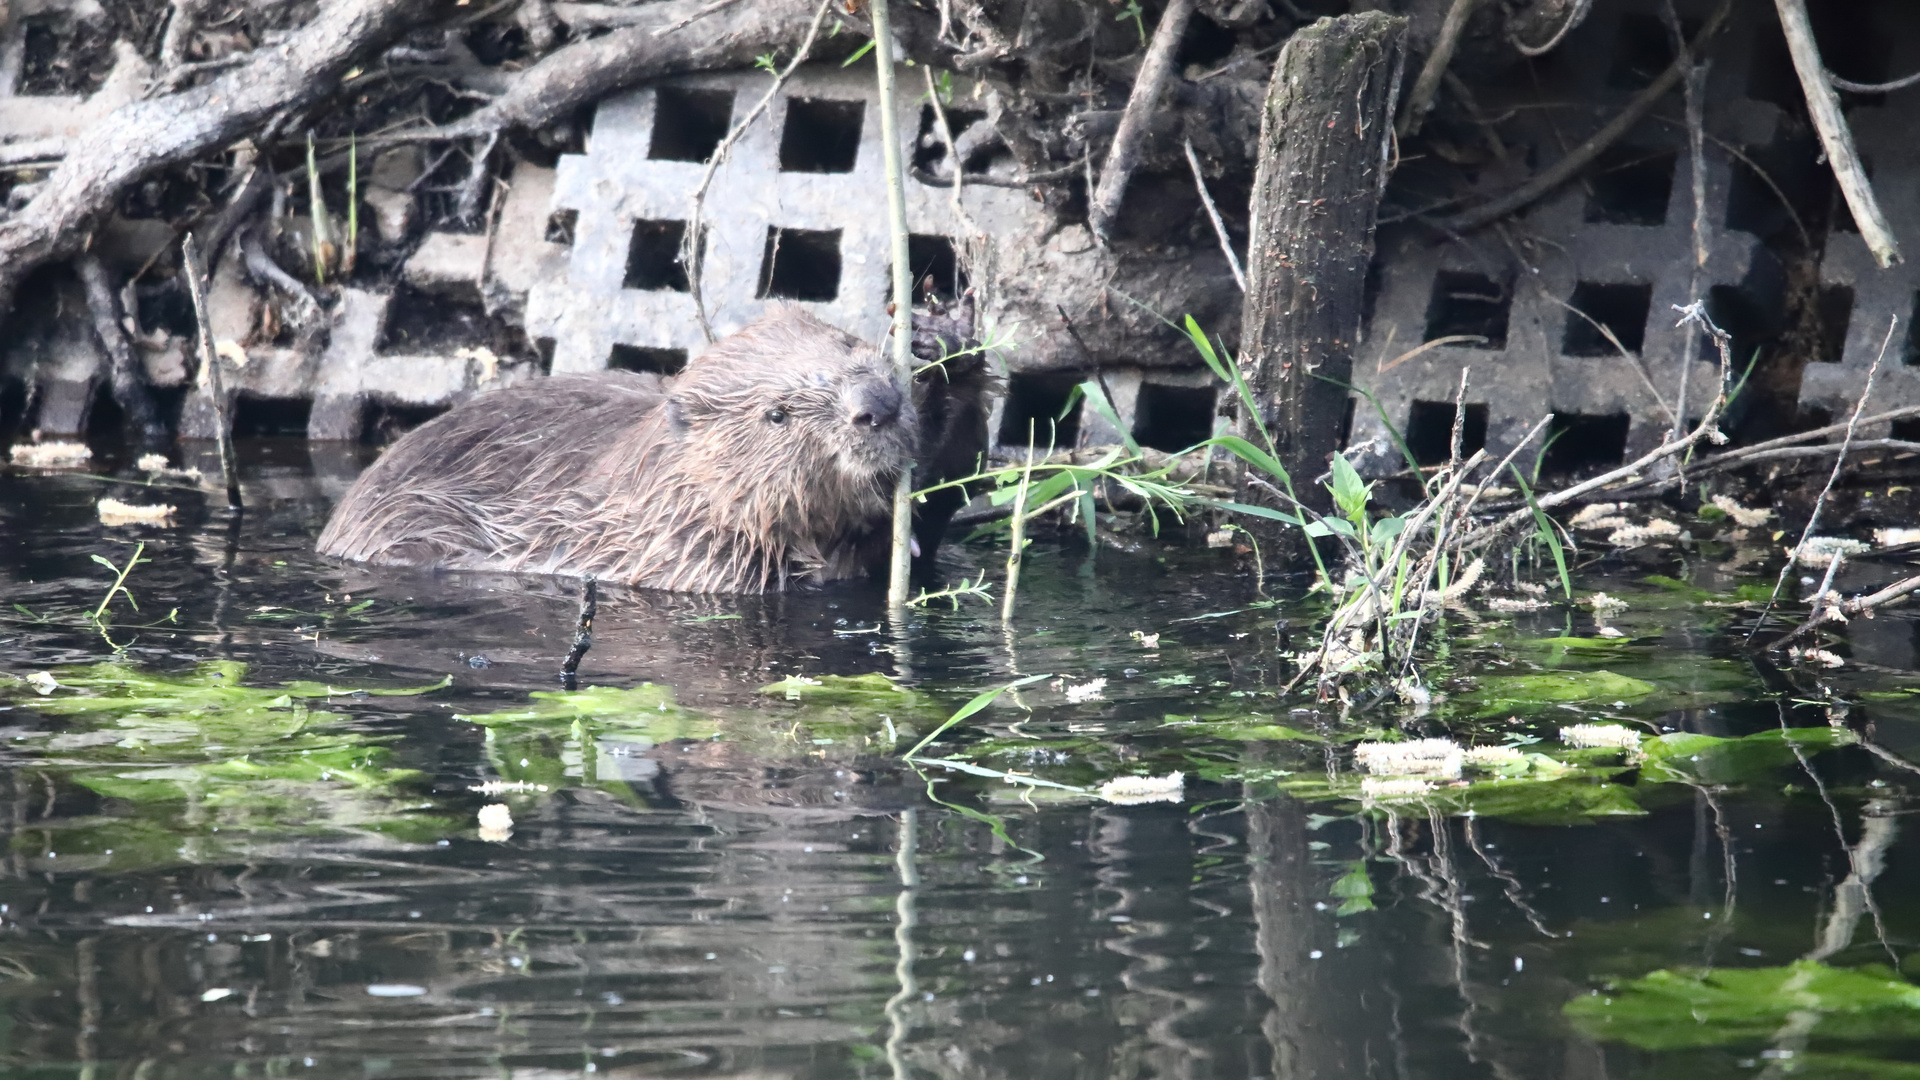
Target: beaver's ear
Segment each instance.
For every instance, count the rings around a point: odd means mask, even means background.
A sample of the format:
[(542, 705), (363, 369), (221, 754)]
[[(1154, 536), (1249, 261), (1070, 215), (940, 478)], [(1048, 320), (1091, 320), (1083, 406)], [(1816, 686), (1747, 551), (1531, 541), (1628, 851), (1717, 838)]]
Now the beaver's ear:
[(676, 392), (668, 396), (666, 404), (666, 415), (671, 428), (676, 434), (683, 433), (692, 426), (712, 416), (716, 410), (712, 402), (702, 395), (685, 392)]

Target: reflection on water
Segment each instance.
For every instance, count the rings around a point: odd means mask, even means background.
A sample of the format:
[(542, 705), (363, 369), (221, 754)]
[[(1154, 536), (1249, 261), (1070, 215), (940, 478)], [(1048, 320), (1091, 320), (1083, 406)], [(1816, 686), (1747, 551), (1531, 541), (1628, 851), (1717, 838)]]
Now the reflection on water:
[[(128, 579), (138, 603), (97, 630), (84, 620), (107, 585), (93, 553), (123, 563), (131, 546), (93, 520), (101, 480), (0, 473), (0, 678), (50, 672), (58, 687), (0, 682), (0, 789), (9, 842), (0, 871), (0, 1063), (16, 1075), (150, 1078), (224, 1076), (1196, 1077), (1905, 1076), (1920, 1056), (1915, 838), (1901, 823), (1920, 748), (1911, 623), (1882, 615), (1855, 646), (1872, 663), (1813, 680), (1754, 664), (1733, 648), (1731, 611), (1699, 602), (1741, 583), (1717, 562), (1599, 567), (1591, 586), (1629, 597), (1622, 644), (1593, 639), (1591, 617), (1557, 612), (1519, 626), (1462, 613), (1432, 715), (1351, 715), (1284, 697), (1286, 633), (1311, 612), (1268, 607), (1214, 552), (1050, 553), (1031, 561), (1023, 615), (1009, 634), (983, 609), (927, 613), (902, 637), (881, 631), (877, 593), (859, 588), (749, 600), (617, 593), (605, 602), (578, 695), (560, 693), (552, 674), (571, 634), (575, 597), (565, 584), (376, 573), (317, 562), (307, 549), (352, 463), (308, 461), (303, 447), (252, 447), (248, 513), (236, 533), (184, 491), (179, 528), (142, 531), (150, 559)], [(1420, 734), (1537, 735), (1552, 753), (1508, 776), (1411, 798), (1362, 801), (1346, 743), (1402, 722)], [(1041, 671), (1068, 677), (1009, 694), (938, 750), (977, 771), (904, 769), (898, 755), (978, 691)], [(1637, 757), (1557, 750), (1556, 727), (1589, 719), (1635, 725), (1650, 737)], [(1186, 774), (1184, 802), (1117, 806), (1080, 793), (1112, 775)], [(512, 814), (511, 834), (484, 840), (475, 814), (499, 802)], [(1098, 678), (1105, 694), (1071, 702), (1063, 689)]]

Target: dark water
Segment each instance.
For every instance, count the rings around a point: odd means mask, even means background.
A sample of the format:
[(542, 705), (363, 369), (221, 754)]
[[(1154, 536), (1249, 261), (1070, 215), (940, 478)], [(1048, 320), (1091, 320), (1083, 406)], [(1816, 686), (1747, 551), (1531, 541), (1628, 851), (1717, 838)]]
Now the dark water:
[[(615, 594), (604, 603), (578, 695), (555, 693), (576, 603), (565, 585), (374, 574), (317, 561), (308, 549), (353, 462), (311, 459), (302, 444), (247, 447), (249, 512), (236, 533), (193, 491), (133, 493), (180, 505), (174, 527), (103, 528), (94, 501), (129, 489), (78, 476), (0, 473), (0, 951), (0, 1066), (10, 1076), (154, 1077), (255, 1076), (1171, 1077), (1920, 1076), (1919, 848), (1905, 818), (1920, 752), (1913, 624), (1891, 615), (1857, 625), (1842, 669), (1784, 672), (1742, 653), (1734, 586), (1771, 581), (1779, 562), (1723, 544), (1612, 557), (1584, 569), (1579, 586), (1627, 598), (1608, 641), (1585, 609), (1449, 615), (1430, 677), (1441, 695), (1429, 712), (1351, 710), (1281, 693), (1313, 607), (1267, 603), (1227, 555), (1184, 543), (1119, 550), (1037, 549), (1011, 631), (981, 602), (925, 613), (900, 637), (880, 628), (878, 595), (862, 588), (750, 600)], [(1496, 744), (1537, 735), (1567, 773), (1363, 798), (1348, 743), (1395, 730)], [(1713, 737), (1639, 760), (1560, 746), (1559, 726), (1596, 720)], [(977, 692), (1042, 672), (926, 750), (974, 769), (905, 768), (899, 755)], [(1107, 779), (1180, 773), (1180, 801), (1125, 805), (1087, 794)], [(86, 620), (113, 577), (142, 539), (146, 555), (100, 629)], [(511, 832), (479, 828), (489, 804), (508, 807)], [(827, 676), (896, 676), (911, 694)], [(1067, 690), (1099, 677), (1101, 696), (1069, 701)]]

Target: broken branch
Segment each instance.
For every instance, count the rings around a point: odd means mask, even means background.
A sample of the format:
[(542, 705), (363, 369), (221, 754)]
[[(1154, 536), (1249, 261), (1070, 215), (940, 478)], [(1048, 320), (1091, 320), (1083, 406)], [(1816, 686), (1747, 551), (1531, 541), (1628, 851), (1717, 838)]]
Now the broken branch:
[(1194, 0), (1170, 0), (1160, 19), (1139, 70), (1101, 172), (1098, 185), (1089, 203), (1089, 228), (1103, 244), (1110, 240), (1110, 233), (1124, 197), (1126, 185), (1139, 160), (1151, 116), (1174, 65), (1176, 50), (1191, 14)]
[(1841, 112), (1838, 97), (1822, 62), (1804, 0), (1776, 0), (1780, 23), (1815, 126), (1827, 158), (1861, 236), (1880, 268), (1886, 269), (1902, 261), (1898, 245), (1876, 199), (1853, 143), (1852, 134)]

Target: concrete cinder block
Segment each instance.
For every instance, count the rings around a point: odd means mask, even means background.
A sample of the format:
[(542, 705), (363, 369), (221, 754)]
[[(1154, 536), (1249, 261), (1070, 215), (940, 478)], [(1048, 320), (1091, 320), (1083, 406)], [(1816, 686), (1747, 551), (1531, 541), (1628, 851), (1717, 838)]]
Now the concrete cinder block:
[[(1846, 419), (1866, 387), (1867, 375), (1885, 345), (1885, 353), (1874, 376), (1866, 414), (1920, 404), (1920, 366), (1915, 366), (1917, 337), (1913, 336), (1912, 320), (1920, 311), (1920, 144), (1914, 139), (1912, 119), (1920, 105), (1920, 87), (1910, 87), (1887, 94), (1883, 104), (1856, 107), (1847, 112), (1858, 150), (1869, 167), (1875, 194), (1906, 260), (1890, 269), (1879, 269), (1858, 232), (1848, 228), (1834, 228), (1827, 237), (1821, 269), (1828, 314), (1845, 318), (1844, 340), (1838, 355), (1815, 355), (1803, 370), (1800, 397), (1802, 409), (1822, 411), (1836, 422)], [(1905, 21), (1904, 32), (1890, 37), (1893, 47), (1888, 70), (1905, 71), (1920, 61), (1920, 9), (1900, 7), (1897, 14)], [(1887, 437), (1889, 425), (1881, 424), (1860, 432), (1866, 437)]]
[[(1767, 293), (1779, 289), (1777, 270), (1754, 236), (1724, 228), (1732, 160), (1719, 144), (1709, 140), (1705, 156), (1707, 260), (1695, 273), (1690, 165), (1683, 128), (1649, 119), (1629, 133), (1618, 150), (1583, 177), (1503, 223), (1466, 236), (1439, 237), (1417, 226), (1383, 226), (1379, 235), (1380, 289), (1355, 362), (1354, 381), (1380, 404), (1356, 398), (1347, 453), (1365, 471), (1378, 475), (1406, 467), (1387, 426), (1408, 432), (1417, 402), (1435, 403), (1450, 417), (1463, 369), (1470, 369), (1466, 404), (1487, 408), (1486, 448), (1496, 459), (1508, 451), (1546, 414), (1628, 418), (1624, 455), (1630, 458), (1659, 444), (1678, 406), (1687, 350), (1698, 348), (1686, 378), (1686, 421), (1695, 419), (1720, 388), (1717, 356), (1692, 328), (1677, 327), (1675, 309), (1727, 285)], [(1525, 143), (1507, 147), (1506, 160), (1485, 162), (1479, 187), (1486, 198), (1508, 190), (1612, 118), (1641, 85), (1622, 73), (1620, 54), (1634, 33), (1659, 28), (1657, 5), (1629, 0), (1595, 9), (1542, 70), (1547, 83), (1482, 93), (1479, 107), (1489, 115), (1517, 109), (1504, 131), (1525, 131)], [(1756, 20), (1736, 18), (1717, 43), (1706, 91), (1706, 129), (1734, 146), (1770, 143), (1780, 113), (1777, 106), (1745, 97)], [(1572, 308), (1583, 305), (1631, 348), (1624, 357)], [(1582, 107), (1552, 113), (1519, 107), (1536, 100), (1581, 102)], [(1707, 3), (1680, 3), (1683, 18), (1704, 16)], [(1492, 340), (1430, 344), (1464, 332)]]

